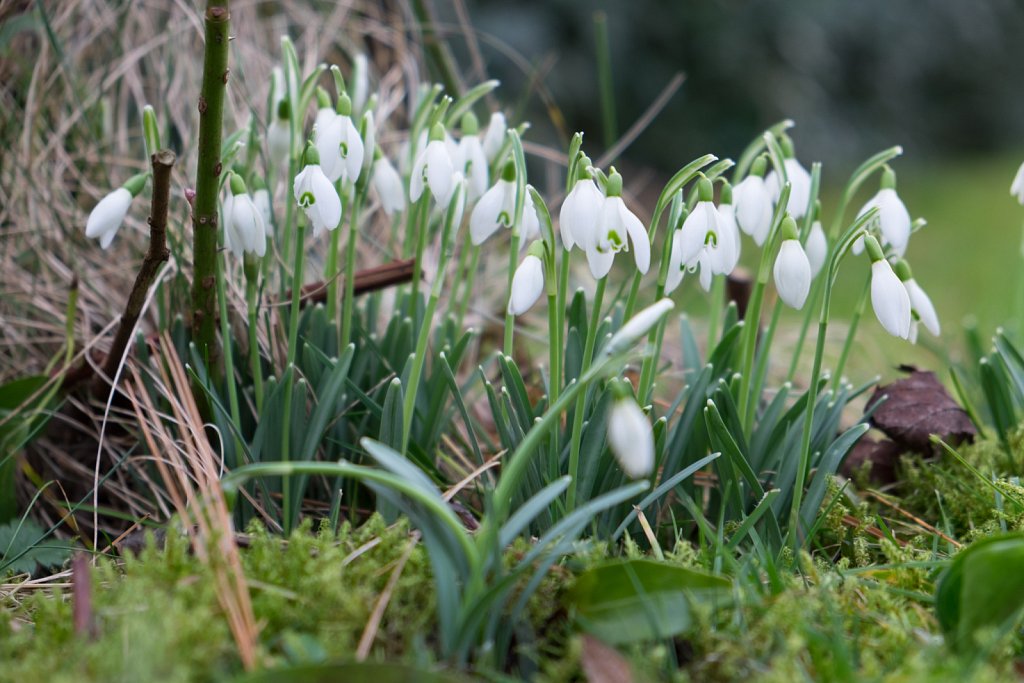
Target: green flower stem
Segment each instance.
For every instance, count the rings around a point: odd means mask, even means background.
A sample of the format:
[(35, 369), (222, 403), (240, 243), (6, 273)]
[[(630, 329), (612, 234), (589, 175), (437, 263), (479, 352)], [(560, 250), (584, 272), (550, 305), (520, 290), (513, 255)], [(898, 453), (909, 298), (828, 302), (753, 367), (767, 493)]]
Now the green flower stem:
[[(338, 315), (338, 309), (339, 299), (338, 295), (339, 287), (338, 256), (340, 249), (340, 239), (342, 231), (339, 227), (330, 231), (329, 246), (325, 260), (323, 277), (327, 288), (327, 311), (329, 320), (340, 323)], [(343, 216), (347, 197), (343, 194), (339, 193), (342, 198)]]
[(196, 188), (193, 210), (193, 244), (194, 272), (191, 295), (192, 301), (193, 333), (200, 355), (212, 376), (219, 375), (219, 354), (216, 335), (216, 290), (218, 263), (218, 198), (220, 183), (223, 112), (228, 70), (229, 46), (229, 13), (227, 0), (208, 0), (205, 16), (205, 45), (202, 87), (198, 106), (200, 115)]
[(800, 527), (800, 510), (811, 459), (811, 435), (818, 387), (820, 382), (821, 370), (825, 342), (829, 320), (829, 311), (832, 293), (839, 264), (858, 236), (864, 234), (864, 226), (876, 217), (878, 212), (877, 208), (869, 211), (854, 222), (835, 246), (827, 265), (824, 293), (820, 310), (815, 352), (808, 388), (815, 395), (809, 395), (804, 415), (797, 475), (795, 482), (789, 529), (794, 550), (799, 550), (802, 543)]
[[(572, 480), (567, 491), (566, 506), (566, 514), (570, 513), (575, 509), (577, 489), (577, 478), (587, 393), (578, 393), (573, 416), (573, 422), (568, 469), (568, 473)], [(581, 376), (586, 374), (590, 367), (596, 343), (597, 331), (601, 318), (601, 310), (607, 281), (607, 277), (598, 279), (585, 344), (585, 348), (581, 363)]]
[(856, 335), (857, 329), (864, 312), (870, 291), (870, 286), (871, 280), (869, 275), (865, 282), (852, 316), (850, 322), (846, 338), (837, 363), (833, 378), (833, 388), (838, 389), (845, 366), (852, 348), (853, 341)]
[[(299, 326), (303, 267), (305, 250), (303, 241), (305, 230), (304, 218), (300, 216), (295, 227), (295, 252), (293, 285), (289, 321), (289, 338), (287, 350), (287, 379), (284, 390), (284, 401), (285, 411), (282, 417), (281, 448), (281, 460), (287, 462), (290, 458), (290, 432), (292, 411), (291, 406), (294, 386), (293, 379), (288, 371), (293, 369), (297, 352), (298, 330)], [(283, 480), (282, 491), (283, 527), (286, 534), (292, 530), (293, 526), (291, 499), (291, 478), (286, 475)]]
[[(453, 278), (451, 285), (449, 289), (451, 293), (448, 299), (448, 316), (452, 317), (457, 316), (460, 300), (459, 293), (462, 289), (464, 282), (468, 276), (469, 261), (472, 251), (471, 236), (467, 230), (462, 241), (462, 245), (459, 251), (458, 259), (454, 269)], [(458, 319), (458, 326), (462, 328), (462, 322)]]
[[(244, 452), (239, 434), (241, 424), (239, 404), (235, 379), (233, 359), (233, 345), (229, 342), (233, 338), (230, 328), (230, 319), (228, 313), (226, 285), (224, 274), (225, 268), (221, 267), (217, 269), (217, 287), (221, 333), (221, 337), (224, 341), (223, 352), (225, 371), (225, 379), (229, 402), (229, 408), (233, 425), (235, 462), (227, 461), (227, 467), (236, 467), (238, 455)], [(222, 438), (228, 436), (222, 434)]]
[[(519, 257), (520, 234), (526, 197), (526, 170), (525, 155), (518, 132), (511, 128), (508, 132), (508, 137), (511, 143), (516, 176), (515, 180), (516, 190), (513, 221), (511, 228), (509, 259), (507, 279), (507, 291), (510, 296), (512, 289), (512, 284)], [(515, 317), (506, 310), (504, 329), (504, 340), (503, 349), (505, 355), (511, 357), (513, 353), (514, 323)]]
[(717, 338), (722, 315), (725, 303), (725, 289), (726, 277), (714, 277), (710, 297), (709, 306), (708, 347), (713, 349), (715, 340)]
[(462, 296), (458, 311), (458, 324), (459, 328), (464, 328), (464, 321), (468, 312), (470, 301), (475, 283), (481, 250), (480, 246), (469, 244), (470, 260), (465, 279)]
[[(779, 321), (783, 306), (782, 302), (776, 299), (768, 328), (762, 336), (756, 356), (756, 366), (752, 393), (755, 401), (761, 396), (767, 374), (773, 340)], [(809, 196), (809, 204), (802, 223), (799, 236), (801, 244), (805, 244), (814, 220), (814, 209), (819, 195), (821, 166), (820, 162), (815, 162), (812, 166)], [(813, 304), (817, 299), (813, 295), (805, 305), (805, 313), (804, 317), (805, 325), (809, 323), (809, 318), (814, 308)], [(793, 354), (792, 368), (803, 347), (799, 345)], [(801, 333), (807, 332), (805, 326)]]
[(433, 325), (434, 314), (442, 291), (446, 271), (454, 250), (454, 234), (458, 226), (455, 225), (456, 214), (461, 213), (457, 208), (462, 201), (463, 190), (460, 185), (455, 191), (450, 201), (444, 221), (440, 255), (434, 280), (421, 324), (408, 382), (404, 393), (401, 453), (407, 452), (412, 425), (420, 379), (425, 361), (427, 345)]
[[(429, 229), (429, 207), (430, 195), (429, 190), (426, 189), (410, 213), (411, 230), (415, 236), (416, 242), (416, 248), (413, 267), (414, 271), (410, 289), (409, 316), (415, 323), (417, 316), (420, 286), (422, 281), (423, 261)], [(407, 232), (407, 241), (410, 236)]]
[(263, 378), (257, 336), (259, 320), (258, 315), (258, 277), (247, 277), (246, 292), (250, 368), (253, 379), (255, 401), (258, 413), (262, 413), (263, 399)]
[(603, 11), (597, 11), (593, 16), (595, 35), (596, 57), (599, 85), (603, 139), (603, 143), (606, 148), (611, 148), (615, 141), (617, 134), (617, 123), (608, 31), (608, 21), (607, 14)]
[(743, 322), (744, 326), (741, 338), (742, 360), (740, 400), (739, 412), (743, 420), (744, 433), (750, 435), (758, 396), (753, 393), (755, 386), (753, 374), (756, 348), (765, 291), (768, 283), (780, 225), (785, 215), (791, 186), (786, 182), (782, 189), (769, 232), (761, 254), (757, 276)]
[(346, 261), (344, 299), (342, 306), (342, 313), (341, 342), (339, 348), (347, 348), (351, 340), (353, 315), (355, 310), (355, 281), (358, 229), (361, 212), (366, 195), (368, 184), (364, 183), (361, 187), (357, 186), (355, 196), (350, 213), (349, 226), (349, 233), (346, 248)]

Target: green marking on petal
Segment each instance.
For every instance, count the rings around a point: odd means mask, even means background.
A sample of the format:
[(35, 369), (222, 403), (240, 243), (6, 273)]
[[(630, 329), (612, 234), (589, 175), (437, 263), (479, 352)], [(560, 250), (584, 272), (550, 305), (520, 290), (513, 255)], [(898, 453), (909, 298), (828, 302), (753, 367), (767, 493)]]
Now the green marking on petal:
[(314, 205), (316, 201), (315, 197), (311, 191), (306, 191), (301, 194), (298, 203), (300, 207), (307, 208)]
[(498, 215), (498, 223), (499, 223), (507, 227), (511, 227), (512, 221), (510, 214), (507, 211), (501, 210)]
[(622, 249), (623, 241), (620, 235), (614, 230), (609, 230), (607, 236), (613, 247), (617, 250)]
[(340, 153), (343, 158), (347, 159), (349, 152), (349, 147), (346, 141), (339, 144)]

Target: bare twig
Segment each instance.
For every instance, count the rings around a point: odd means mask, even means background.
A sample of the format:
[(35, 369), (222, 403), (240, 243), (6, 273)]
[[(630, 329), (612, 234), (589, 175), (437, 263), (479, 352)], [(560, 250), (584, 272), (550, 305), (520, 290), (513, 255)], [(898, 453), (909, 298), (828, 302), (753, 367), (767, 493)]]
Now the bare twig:
[(91, 570), (88, 555), (80, 552), (75, 554), (72, 559), (72, 570), (71, 579), (73, 619), (74, 631), (77, 636), (84, 639), (91, 640), (95, 637), (95, 624), (92, 607), (91, 596)]
[(153, 189), (149, 222), (150, 228), (150, 240), (149, 247), (129, 296), (112, 345), (103, 364), (102, 372), (94, 377), (92, 388), (94, 393), (101, 391), (108, 382), (112, 382), (133, 335), (149, 290), (160, 267), (169, 257), (166, 238), (168, 221), (171, 174), (176, 158), (172, 151), (162, 150), (152, 155)]

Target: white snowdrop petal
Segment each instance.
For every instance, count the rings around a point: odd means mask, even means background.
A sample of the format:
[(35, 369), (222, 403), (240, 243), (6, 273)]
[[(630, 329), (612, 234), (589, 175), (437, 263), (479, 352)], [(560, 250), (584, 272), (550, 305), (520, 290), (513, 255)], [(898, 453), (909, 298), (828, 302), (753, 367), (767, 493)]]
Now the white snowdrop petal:
[(872, 263), (871, 295), (872, 305), (877, 318), (885, 330), (894, 336), (907, 339), (910, 333), (911, 313), (911, 306), (909, 296), (903, 284), (896, 275), (888, 261), (883, 259)]
[(503, 225), (510, 225), (512, 218), (515, 185), (511, 181), (499, 180), (496, 184), (486, 191), (474, 207), (470, 217), (470, 231), (471, 239), (474, 245), (480, 245)]
[(453, 166), (451, 156), (445, 142), (439, 141), (431, 141), (425, 150), (426, 162), (426, 172), (427, 183), (437, 203), (442, 206), (446, 206), (454, 188), (454, 174), (455, 170)]
[(622, 202), (619, 211), (621, 222), (632, 246), (634, 261), (640, 274), (646, 274), (650, 266), (651, 248), (647, 232), (639, 218), (628, 209)]
[(520, 315), (530, 309), (541, 296), (544, 290), (544, 273), (543, 262), (537, 256), (527, 255), (514, 273), (508, 307), (508, 313), (514, 315)]
[(914, 278), (904, 282), (910, 301), (912, 310), (916, 312), (921, 322), (932, 335), (940, 336), (940, 325), (936, 311), (932, 302), (926, 293), (918, 284)]
[(1024, 205), (1024, 163), (1019, 168), (1011, 184), (1010, 190), (1010, 194), (1015, 197), (1020, 204)]
[(774, 265), (774, 277), (776, 286), (780, 299), (793, 309), (801, 309), (805, 302), (809, 292), (811, 277), (811, 266), (807, 256), (798, 240), (790, 239), (782, 243), (779, 254)]
[(86, 236), (90, 238), (100, 238), (101, 247), (106, 249), (110, 244), (125, 219), (133, 197), (128, 189), (121, 187), (109, 193), (100, 200), (90, 213), (86, 225)]
[(647, 477), (654, 471), (654, 445), (653, 430), (648, 419), (638, 405), (631, 399), (619, 399), (611, 406), (611, 413), (608, 418), (607, 435), (610, 448), (621, 468), (632, 480)]
[(808, 236), (805, 249), (811, 268), (812, 279), (816, 277), (823, 267), (827, 258), (828, 246), (824, 231), (819, 221), (815, 221)]

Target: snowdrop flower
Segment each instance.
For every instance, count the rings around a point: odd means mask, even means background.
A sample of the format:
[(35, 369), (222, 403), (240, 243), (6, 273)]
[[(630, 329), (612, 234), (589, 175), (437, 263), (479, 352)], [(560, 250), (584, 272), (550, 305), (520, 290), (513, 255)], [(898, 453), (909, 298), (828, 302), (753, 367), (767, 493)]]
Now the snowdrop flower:
[(380, 155), (373, 165), (371, 183), (379, 198), (383, 209), (389, 216), (405, 208), (405, 196), (401, 178), (396, 170), (386, 157)]
[(352, 76), (352, 104), (355, 111), (362, 112), (368, 98), (369, 90), (369, 76), (368, 61), (365, 53), (358, 53), (353, 57)]
[[(879, 210), (878, 221), (883, 246), (890, 246), (899, 257), (904, 254), (910, 237), (912, 225), (911, 218), (904, 204), (897, 194), (895, 188), (896, 177), (894, 173), (890, 168), (886, 167), (881, 180), (881, 190), (865, 204), (858, 213), (858, 217), (863, 215), (876, 206)], [(859, 239), (853, 244), (852, 251), (858, 255), (863, 249), (863, 239)]]
[(589, 170), (590, 160), (584, 156), (579, 161), (579, 177), (564, 201), (560, 210), (559, 219), (560, 236), (564, 249), (569, 250), (576, 246), (585, 251), (591, 249), (596, 243), (596, 229), (603, 202), (605, 198), (593, 179)]
[(709, 241), (717, 243), (720, 229), (720, 218), (719, 213), (713, 202), (713, 187), (711, 181), (702, 176), (698, 183), (698, 201), (693, 210), (686, 218), (676, 235), (680, 245), (678, 255), (680, 263), (685, 265), (697, 262), (700, 253)]
[(1015, 197), (1020, 204), (1024, 205), (1024, 163), (1018, 170), (1012, 182), (1010, 189), (1010, 194)]
[(911, 304), (908, 292), (888, 261), (884, 257), (881, 247), (876, 239), (870, 235), (864, 238), (864, 244), (872, 263), (871, 294), (872, 305), (879, 322), (889, 334), (908, 340), (911, 333)]
[(363, 172), (370, 172), (376, 157), (376, 126), (374, 114), (372, 109), (364, 112), (361, 118), (360, 125), (360, 133), (363, 143)]
[(627, 476), (633, 479), (647, 478), (654, 470), (654, 439), (652, 426), (644, 413), (620, 382), (611, 385), (617, 395), (609, 409), (607, 424), (607, 436), (609, 445), (618, 463)]
[(805, 249), (811, 268), (811, 277), (814, 279), (824, 266), (828, 251), (827, 239), (820, 221), (816, 220), (812, 223), (811, 230), (806, 240)]
[(334, 186), (322, 170), (318, 153), (315, 147), (308, 145), (305, 154), (306, 167), (294, 178), (293, 189), (295, 199), (314, 227), (314, 236), (318, 235), (324, 230), (335, 230), (341, 221), (342, 213), (341, 200)]
[(783, 241), (774, 265), (774, 279), (780, 299), (790, 307), (798, 310), (802, 308), (808, 295), (812, 276), (812, 270), (808, 257), (800, 243), (796, 223), (792, 217), (787, 216), (783, 221), (781, 226)]
[(912, 317), (909, 339), (912, 343), (916, 343), (918, 323), (922, 323), (932, 335), (939, 336), (941, 331), (936, 311), (930, 299), (913, 277), (908, 263), (901, 259), (896, 263), (894, 270), (906, 289), (910, 301)]
[(499, 111), (491, 114), (487, 129), (482, 142), (483, 151), (488, 163), (494, 163), (494, 162), (504, 143), (507, 132), (507, 125), (505, 117), (503, 113)]
[(263, 220), (267, 236), (273, 236), (273, 220), (271, 200), (270, 194), (263, 180), (260, 176), (256, 175), (253, 179), (253, 191), (252, 196), (253, 202), (257, 208)]
[(314, 132), (314, 142), (320, 155), (323, 171), (331, 182), (356, 182), (362, 169), (364, 150), (363, 142), (351, 118), (351, 102), (346, 94), (342, 93), (339, 98), (336, 113), (328, 108), (321, 108), (318, 112)]
[(662, 299), (636, 313), (630, 320), (625, 322), (609, 341), (606, 347), (608, 355), (624, 352), (647, 334), (668, 312), (674, 308), (674, 302), (667, 297)]
[(516, 270), (513, 277), (507, 312), (512, 315), (521, 315), (532, 307), (544, 292), (545, 278), (543, 257), (544, 247), (542, 243), (538, 241), (532, 243), (528, 253)]
[(107, 249), (123, 223), (132, 200), (144, 187), (148, 174), (140, 174), (131, 178), (121, 187), (109, 193), (99, 201), (90, 213), (86, 225), (86, 237), (99, 239), (101, 248)]
[[(470, 216), (470, 234), (473, 245), (480, 245), (501, 227), (512, 228), (515, 216), (515, 200), (516, 196), (515, 167), (510, 161), (504, 168), (501, 178), (483, 194)], [(524, 202), (522, 220), (520, 227), (520, 248), (524, 248), (540, 234), (540, 224), (531, 195), (527, 190)]]
[(743, 179), (733, 190), (734, 203), (737, 223), (744, 232), (752, 237), (758, 246), (763, 245), (771, 226), (772, 216), (772, 197), (763, 177), (766, 166), (765, 158), (761, 156), (753, 163), (750, 174)]
[(635, 265), (641, 274), (645, 274), (650, 267), (650, 241), (642, 222), (626, 206), (621, 196), (622, 186), (622, 178), (613, 167), (608, 177), (607, 194), (601, 205), (597, 228), (597, 241), (593, 248), (587, 248), (588, 263), (594, 277), (599, 280), (608, 274), (616, 253), (623, 250), (628, 251), (632, 243)]
[[(786, 209), (790, 215), (797, 219), (803, 218), (809, 208), (811, 179), (809, 173), (794, 156), (792, 142), (786, 135), (780, 142), (785, 157), (783, 163), (787, 179), (791, 187), (788, 203)], [(772, 194), (773, 201), (777, 202), (780, 196), (783, 183), (781, 183), (776, 172), (772, 170), (766, 178), (766, 183)]]
[(416, 202), (421, 197), (425, 188), (429, 188), (437, 204), (446, 207), (454, 187), (454, 176), (455, 170), (452, 158), (445, 140), (445, 131), (438, 122), (430, 132), (429, 141), (414, 163), (410, 180), (410, 200)]
[(461, 127), (463, 134), (457, 148), (456, 166), (464, 175), (468, 182), (468, 201), (474, 201), (486, 191), (489, 183), (487, 159), (478, 132), (478, 124), (475, 115), (471, 112), (467, 112), (463, 118)]
[(266, 128), (266, 143), (271, 163), (275, 165), (286, 166), (292, 153), (292, 111), (288, 96), (285, 90), (285, 75), (280, 67), (273, 67), (273, 119)]
[(242, 258), (244, 252), (251, 252), (262, 258), (266, 251), (266, 230), (262, 215), (251, 196), (247, 192), (244, 181), (238, 174), (232, 173), (230, 181), (230, 192), (222, 207), (226, 246), (237, 258)]
[(728, 182), (723, 183), (719, 208), (719, 234), (716, 270), (722, 274), (728, 275), (734, 270), (739, 261), (741, 250), (739, 231), (735, 215), (733, 190)]

